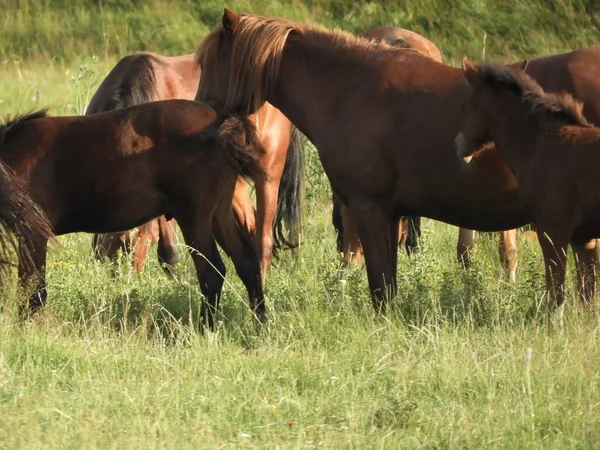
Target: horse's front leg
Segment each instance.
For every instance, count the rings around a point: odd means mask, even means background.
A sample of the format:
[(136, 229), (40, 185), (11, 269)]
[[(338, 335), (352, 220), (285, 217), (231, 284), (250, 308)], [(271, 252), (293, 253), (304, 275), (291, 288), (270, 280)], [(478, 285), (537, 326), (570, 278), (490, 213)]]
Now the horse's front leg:
[(387, 304), (396, 294), (396, 274), (395, 270), (397, 254), (398, 220), (392, 220), (392, 215), (378, 205), (358, 199), (350, 199), (349, 204), (350, 215), (357, 228), (359, 237), (363, 247), (370, 290), (375, 311), (385, 315)]
[(567, 231), (563, 231), (563, 227), (549, 226), (540, 221), (536, 221), (538, 228), (537, 232), (544, 258), (546, 277), (547, 303), (547, 311), (549, 315), (554, 315), (561, 324), (564, 309), (565, 297), (564, 285), (566, 268), (566, 254), (571, 234)]
[(38, 310), (44, 306), (47, 298), (46, 279), (46, 268), (47, 246), (48, 238), (39, 238), (32, 239), (32, 243), (29, 249), (24, 248), (24, 244), (20, 242), (18, 256), (19, 261), (18, 274), (21, 287), (24, 293), (33, 291), (29, 299), (27, 308), (21, 307), (20, 311), (22, 315), (28, 315)]
[(500, 231), (499, 250), (499, 254), (501, 262), (508, 272), (509, 282), (513, 283), (516, 282), (516, 272), (518, 263), (517, 240), (516, 242), (517, 233), (516, 229)]
[(160, 216), (156, 221), (158, 225), (158, 246), (157, 251), (160, 265), (168, 275), (173, 275), (173, 269), (179, 262), (179, 255), (177, 247), (176, 228), (176, 221), (173, 219), (167, 220), (165, 216)]
[(595, 299), (596, 293), (596, 288), (595, 283), (597, 270), (599, 262), (598, 255), (597, 240), (593, 239), (586, 242), (578, 242), (572, 241), (571, 245), (574, 251), (579, 289), (579, 294), (584, 302), (589, 303)]
[(277, 208), (278, 194), (279, 186), (283, 171), (285, 160), (285, 153), (282, 158), (275, 157), (280, 155), (270, 155), (269, 161), (262, 165), (266, 168), (267, 178), (265, 179), (261, 178), (255, 179), (255, 183), (257, 204), (256, 227), (255, 243), (261, 263), (261, 271), (263, 284), (271, 263), (273, 248), (273, 223)]

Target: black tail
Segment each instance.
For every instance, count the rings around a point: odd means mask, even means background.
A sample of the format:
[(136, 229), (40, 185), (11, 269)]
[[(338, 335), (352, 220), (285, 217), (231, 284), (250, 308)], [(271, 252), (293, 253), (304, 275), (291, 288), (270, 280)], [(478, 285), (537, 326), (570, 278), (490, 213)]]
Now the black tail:
[[(50, 238), (54, 235), (50, 224), (45, 214), (31, 197), (27, 185), (17, 177), (11, 168), (0, 160), (0, 267), (5, 268), (9, 261), (12, 252), (16, 250), (19, 242), (23, 248), (23, 256), (29, 258), (33, 249), (33, 242), (42, 238)], [(11, 134), (20, 132), (20, 125), (27, 121), (46, 116), (46, 111), (42, 110), (15, 118), (4, 125), (0, 126), (0, 148), (4, 147), (11, 138)]]
[(230, 167), (236, 174), (247, 178), (258, 179), (268, 177), (261, 165), (261, 160), (264, 150), (258, 138), (255, 127), (246, 117), (236, 116), (228, 116), (223, 118), (217, 130), (217, 137), (222, 154)]
[[(274, 245), (274, 251), (285, 248), (297, 248), (300, 244), (302, 228), (302, 211), (304, 168), (304, 143), (302, 135), (296, 127), (292, 126), (289, 145), (282, 177), (279, 186), (277, 207), (273, 225)], [(287, 229), (287, 237), (284, 232), (284, 224)]]

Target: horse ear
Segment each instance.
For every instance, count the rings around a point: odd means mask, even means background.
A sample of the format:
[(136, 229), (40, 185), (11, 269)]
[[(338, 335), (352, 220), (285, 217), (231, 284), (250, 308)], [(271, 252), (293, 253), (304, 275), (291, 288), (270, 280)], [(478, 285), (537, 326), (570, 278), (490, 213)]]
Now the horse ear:
[(222, 25), (227, 34), (232, 35), (236, 32), (238, 24), (238, 18), (236, 14), (232, 11), (224, 7), (224, 12), (222, 20)]
[(466, 78), (471, 84), (476, 80), (476, 77), (478, 70), (469, 60), (466, 56), (465, 56), (462, 61), (462, 68)]

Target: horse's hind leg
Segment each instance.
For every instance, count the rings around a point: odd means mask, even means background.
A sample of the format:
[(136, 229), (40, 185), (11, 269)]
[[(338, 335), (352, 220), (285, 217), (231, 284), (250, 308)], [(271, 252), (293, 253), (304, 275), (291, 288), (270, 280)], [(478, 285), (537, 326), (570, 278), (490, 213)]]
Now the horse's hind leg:
[(516, 241), (517, 234), (517, 230), (515, 229), (500, 231), (499, 250), (499, 254), (502, 265), (506, 268), (509, 278), (509, 282), (516, 283), (516, 272), (518, 264), (517, 239)]
[(32, 313), (41, 308), (45, 305), (47, 297), (46, 279), (47, 238), (37, 238), (32, 241), (32, 246), (28, 255), (22, 245), (19, 246), (19, 261), (18, 274), (21, 286), (24, 291), (29, 291), (33, 286), (33, 292), (29, 299), (28, 308), (20, 308), (21, 315), (28, 313)]
[(583, 243), (571, 241), (571, 245), (574, 253), (576, 266), (579, 289), (579, 293), (583, 301), (587, 303), (594, 301), (596, 294), (596, 286), (595, 288), (596, 273), (598, 265), (597, 240), (595, 239)]
[(228, 195), (224, 195), (219, 204), (213, 218), (213, 228), (216, 237), (219, 243), (231, 258), (233, 262), (237, 273), (244, 284), (247, 290), (252, 311), (260, 322), (266, 321), (266, 309), (264, 301), (260, 269), (260, 262), (255, 248), (248, 234), (237, 225), (233, 216)]
[(212, 230), (211, 218), (203, 215), (202, 217), (191, 216), (177, 219), (194, 263), (203, 298), (201, 309), (202, 324), (209, 327), (210, 331), (214, 330), (215, 317), (219, 307), (219, 303), (226, 270), (224, 263), (219, 254)]
[(347, 265), (352, 263), (359, 264), (364, 261), (364, 256), (363, 247), (360, 240), (356, 226), (350, 215), (348, 207), (341, 205), (341, 212), (343, 228), (343, 235), (342, 244), (344, 256), (344, 260)]
[(179, 262), (179, 257), (176, 240), (176, 221), (173, 219), (167, 220), (165, 216), (161, 216), (156, 220), (158, 225), (158, 246), (157, 251), (160, 265), (167, 274), (171, 275), (173, 274), (172, 270)]
[(421, 224), (422, 218), (419, 216), (409, 216), (406, 220), (407, 224), (406, 229), (406, 236), (405, 245), (406, 251), (408, 255), (419, 252), (419, 241), (422, 233)]
[(232, 203), (233, 212), (238, 224), (244, 228), (253, 239), (256, 233), (256, 213), (248, 192), (248, 185), (245, 179), (238, 177), (235, 187)]

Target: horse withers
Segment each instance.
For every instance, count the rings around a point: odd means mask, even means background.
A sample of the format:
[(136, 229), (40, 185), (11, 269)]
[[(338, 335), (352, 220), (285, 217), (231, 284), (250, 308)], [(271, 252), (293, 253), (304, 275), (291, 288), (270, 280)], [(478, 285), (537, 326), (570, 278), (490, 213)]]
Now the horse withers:
[[(237, 221), (254, 239), (261, 261), (263, 278), (269, 268), (272, 254), (277, 249), (299, 247), (301, 236), (301, 208), (303, 173), (303, 143), (300, 134), (276, 108), (266, 104), (257, 115), (251, 119), (257, 128), (260, 142), (265, 151), (261, 157), (261, 166), (268, 177), (254, 176), (257, 204), (256, 214), (248, 192), (247, 181), (240, 177), (237, 182), (232, 205)], [(123, 57), (105, 78), (90, 101), (86, 114), (97, 113), (159, 100), (178, 99), (194, 100), (202, 72), (195, 63), (193, 54), (169, 57), (151, 53), (139, 53)], [(149, 243), (158, 242), (158, 252), (159, 260), (167, 271), (178, 262), (174, 224), (162, 217), (140, 226), (133, 237), (129, 231), (95, 236), (93, 245), (99, 258), (106, 256), (113, 258), (118, 250), (133, 251), (133, 265), (136, 270), (141, 271), (145, 260)]]
[[(237, 176), (262, 175), (260, 149), (253, 126), (244, 118), (218, 116), (208, 105), (192, 101), (172, 100), (146, 104), (94, 115), (71, 117), (47, 117), (44, 111), (17, 118), (2, 127), (3, 140), (0, 149), (0, 161), (14, 172), (15, 192), (20, 192), (21, 185), (28, 189), (32, 199), (46, 215), (56, 235), (77, 232), (104, 233), (130, 229), (161, 215), (177, 219), (193, 259), (204, 300), (201, 309), (202, 321), (212, 329), (225, 274), (225, 267), (217, 249), (214, 236), (232, 258), (237, 272), (247, 289), (253, 311), (263, 321), (265, 314), (259, 260), (251, 242), (236, 224), (230, 207)], [(35, 291), (29, 302), (31, 311), (44, 305), (46, 298), (45, 276), (47, 233), (38, 233), (29, 259), (20, 254), (19, 273), (23, 284), (34, 284)]]
[(544, 256), (549, 310), (557, 308), (561, 317), (565, 299), (564, 286), (567, 249), (571, 241), (584, 245), (592, 239), (600, 237), (600, 195), (598, 191), (598, 174), (600, 170), (600, 129), (591, 125), (583, 115), (583, 105), (575, 101), (571, 95), (546, 93), (536, 81), (520, 69), (497, 65), (474, 66), (465, 58), (462, 66), (472, 91), (466, 101), (461, 129), (455, 140), (458, 157), (469, 163), (482, 144), (492, 141), (517, 178), (519, 195), (537, 227), (538, 238)]

